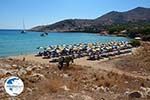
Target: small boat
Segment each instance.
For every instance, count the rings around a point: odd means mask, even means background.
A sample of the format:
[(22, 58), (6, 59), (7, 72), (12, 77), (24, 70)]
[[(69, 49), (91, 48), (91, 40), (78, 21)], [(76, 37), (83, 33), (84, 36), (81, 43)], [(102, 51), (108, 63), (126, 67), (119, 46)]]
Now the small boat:
[(46, 32), (43, 33), (39, 35), (42, 37), (44, 37), (49, 34)]
[(45, 37), (45, 34), (43, 33), (39, 35), (42, 37)]
[(48, 35), (48, 32), (44, 32), (45, 35)]
[(26, 33), (25, 28), (24, 19), (23, 22), (23, 30), (21, 32), (22, 34)]
[(21, 33), (26, 33), (26, 31), (24, 30), (22, 30)]

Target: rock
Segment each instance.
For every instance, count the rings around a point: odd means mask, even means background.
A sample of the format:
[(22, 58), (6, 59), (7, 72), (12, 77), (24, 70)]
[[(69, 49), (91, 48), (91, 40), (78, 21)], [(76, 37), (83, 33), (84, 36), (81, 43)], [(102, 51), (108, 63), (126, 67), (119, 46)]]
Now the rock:
[(116, 91), (118, 90), (118, 86), (117, 85), (113, 85), (111, 88), (111, 90)]
[(148, 87), (146, 88), (145, 89), (145, 93), (147, 98), (150, 99), (150, 88)]
[(138, 91), (134, 91), (134, 92), (129, 93), (128, 97), (131, 98), (141, 98), (142, 97), (142, 93)]
[(102, 86), (98, 89), (101, 90), (104, 92), (108, 92), (110, 89), (108, 87), (104, 87)]
[(150, 100), (150, 88), (148, 87), (140, 87), (140, 89), (144, 94), (144, 96), (149, 98)]
[(92, 98), (92, 97), (87, 95), (83, 95), (80, 93), (74, 93), (69, 96), (72, 100), (94, 100), (94, 98)]
[(29, 94), (32, 94), (32, 89), (30, 88), (25, 89), (27, 90)]
[(95, 100), (93, 98), (87, 95), (82, 95), (83, 100)]
[(12, 61), (14, 59), (12, 58), (8, 58), (8, 60)]
[(65, 78), (68, 78), (70, 76), (67, 74), (63, 74), (64, 79)]
[(4, 85), (4, 82), (0, 81), (0, 93), (3, 92), (4, 92), (4, 87), (3, 89)]
[(11, 68), (11, 65), (7, 64), (4, 64), (5, 68)]
[(146, 90), (146, 88), (144, 87), (140, 87), (140, 90), (145, 92)]
[(95, 88), (91, 88), (91, 91), (95, 91)]
[(126, 81), (123, 83), (127, 84), (130, 82)]
[(4, 69), (3, 69), (1, 70), (0, 71), (0, 75), (12, 75), (13, 71), (9, 70), (11, 71), (8, 71)]
[(75, 98), (78, 94), (79, 93), (71, 93), (73, 94), (69, 95), (70, 98), (74, 100)]
[(129, 91), (126, 91), (124, 94), (125, 96), (129, 95)]
[(4, 69), (1, 69), (0, 72), (0, 74), (6, 74), (8, 72)]
[(34, 75), (29, 76), (28, 80), (33, 83), (35, 83), (39, 81), (40, 80), (44, 80), (45, 78), (45, 76), (41, 74), (37, 73), (32, 74)]
[(150, 98), (150, 91), (147, 91), (146, 95), (149, 100)]
[(102, 85), (99, 89), (105, 92), (106, 91), (104, 87)]
[(17, 75), (18, 73), (18, 76), (21, 76), (27, 74), (27, 73), (26, 69), (22, 68), (18, 71)]
[(28, 71), (32, 71), (33, 67), (31, 66), (29, 66), (25, 69)]
[(43, 74), (37, 73), (35, 73), (31, 76), (35, 76), (40, 77), (44, 79), (45, 79), (45, 76)]
[(103, 98), (99, 99), (102, 100), (106, 100)]
[(17, 68), (17, 65), (15, 64), (12, 65), (13, 68)]
[(70, 89), (66, 87), (68, 86), (65, 85), (60, 88), (64, 89), (65, 91), (69, 91)]
[(69, 95), (69, 97), (73, 99), (75, 97), (73, 95)]
[(57, 72), (55, 71), (52, 73), (57, 74)]

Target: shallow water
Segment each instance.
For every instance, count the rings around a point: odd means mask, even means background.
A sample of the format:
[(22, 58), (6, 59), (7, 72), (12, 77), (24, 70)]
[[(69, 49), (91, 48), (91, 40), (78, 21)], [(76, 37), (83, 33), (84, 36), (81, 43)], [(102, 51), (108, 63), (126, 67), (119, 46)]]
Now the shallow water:
[(104, 43), (112, 41), (126, 41), (130, 40), (124, 37), (106, 36), (101, 36), (96, 34), (88, 33), (49, 33), (49, 35), (44, 37), (41, 37), (42, 32), (28, 32), (25, 34), (21, 34), (21, 31), (19, 30), (0, 30), (0, 57), (11, 56), (21, 55), (35, 53), (39, 50), (35, 49), (40, 46), (56, 45), (65, 44), (69, 44), (84, 43), (88, 43), (92, 42), (92, 43), (96, 42), (100, 42)]

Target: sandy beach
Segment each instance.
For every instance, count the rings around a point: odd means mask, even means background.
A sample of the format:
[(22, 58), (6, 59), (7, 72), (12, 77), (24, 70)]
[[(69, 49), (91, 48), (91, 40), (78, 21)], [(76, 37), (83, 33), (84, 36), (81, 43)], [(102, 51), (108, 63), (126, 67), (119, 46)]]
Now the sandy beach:
[[(74, 59), (74, 64), (84, 66), (91, 66), (96, 68), (96, 67), (92, 65), (95, 64), (96, 64), (97, 67), (99, 64), (99, 63), (108, 61), (109, 59), (113, 60), (111, 59), (115, 59), (129, 55), (133, 54), (131, 53), (126, 53), (128, 54), (123, 54), (112, 57), (102, 59), (93, 61), (87, 60), (87, 57), (85, 57)], [(44, 59), (41, 57), (36, 57), (35, 54), (31, 54), (29, 55), (25, 55), (13, 56), (7, 57), (10, 58), (14, 59), (23, 60), (25, 57), (25, 61), (29, 61), (37, 63), (36, 62), (38, 63), (47, 64), (58, 64), (56, 63), (52, 63), (48, 62), (50, 61), (55, 58), (49, 59)], [(136, 49), (135, 48), (132, 50), (133, 53)]]
[(29, 55), (25, 55), (15, 56), (11, 56), (7, 58), (12, 58), (16, 59), (23, 60), (24, 57), (26, 61), (28, 61), (35, 62), (48, 64), (50, 60), (51, 59), (43, 59), (40, 57), (35, 57), (35, 54), (31, 54)]

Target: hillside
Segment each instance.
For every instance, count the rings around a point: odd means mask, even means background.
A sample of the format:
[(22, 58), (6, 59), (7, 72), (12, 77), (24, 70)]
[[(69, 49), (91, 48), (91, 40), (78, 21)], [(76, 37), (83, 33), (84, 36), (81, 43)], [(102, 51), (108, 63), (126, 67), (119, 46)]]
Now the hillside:
[(33, 31), (40, 31), (57, 32), (89, 32), (100, 32), (100, 31), (105, 29), (105, 26), (109, 26), (115, 24), (125, 24), (127, 23), (150, 22), (150, 8), (137, 7), (137, 8), (124, 12), (120, 12), (114, 11), (108, 13), (102, 16), (95, 19), (69, 19), (54, 23), (54, 24), (42, 26), (38, 26), (31, 29)]

